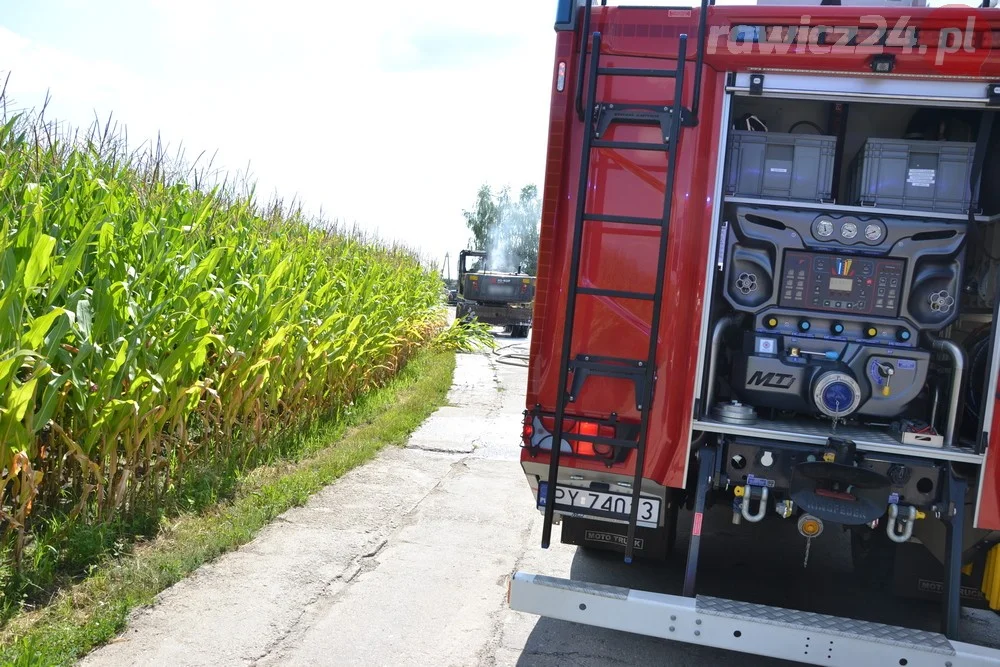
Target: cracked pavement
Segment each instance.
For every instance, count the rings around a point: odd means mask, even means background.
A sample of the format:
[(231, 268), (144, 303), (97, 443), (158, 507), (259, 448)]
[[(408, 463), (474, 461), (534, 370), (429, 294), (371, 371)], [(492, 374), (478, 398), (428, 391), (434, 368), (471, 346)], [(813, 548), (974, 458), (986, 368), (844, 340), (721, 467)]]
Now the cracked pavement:
[[(405, 448), (387, 448), (370, 463), (352, 471), (301, 506), (286, 512), (244, 547), (223, 556), (162, 593), (152, 606), (135, 611), (121, 636), (79, 662), (84, 666), (153, 665), (429, 665), (462, 666), (648, 665), (695, 666), (736, 660), (747, 667), (790, 663), (556, 621), (511, 611), (506, 603), (507, 580), (514, 569), (656, 591), (676, 589), (682, 575), (687, 519), (681, 514), (679, 557), (672, 565), (644, 564), (625, 566), (618, 554), (590, 554), (559, 543), (556, 526), (550, 550), (540, 550), (541, 522), (517, 459), (527, 369), (494, 355), (460, 354), (449, 401), (414, 433)], [(831, 601), (826, 613), (849, 613), (862, 605), (873, 614), (921, 613), (931, 622), (937, 607), (886, 607), (886, 601), (859, 600), (851, 584), (849, 543), (829, 530), (813, 544), (809, 570), (802, 571), (801, 552), (793, 548), (775, 554), (774, 541), (801, 540), (778, 522), (732, 528), (724, 508), (714, 519), (721, 540), (703, 540), (698, 583), (706, 594), (755, 597), (757, 602), (801, 604), (806, 596), (826, 595)], [(995, 619), (980, 615), (970, 624), (979, 640), (1000, 637)], [(528, 343), (514, 342), (522, 352)]]

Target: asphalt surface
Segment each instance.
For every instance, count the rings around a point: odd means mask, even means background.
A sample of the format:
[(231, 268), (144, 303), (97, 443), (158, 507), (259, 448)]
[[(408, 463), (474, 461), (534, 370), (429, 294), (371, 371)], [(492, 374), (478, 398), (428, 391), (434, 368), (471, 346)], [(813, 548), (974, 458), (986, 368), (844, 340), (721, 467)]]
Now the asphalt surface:
[[(81, 665), (486, 665), (665, 665), (681, 667), (736, 661), (746, 667), (793, 664), (546, 619), (509, 610), (505, 600), (509, 575), (514, 569), (669, 593), (680, 589), (688, 516), (681, 515), (681, 539), (675, 564), (625, 566), (619, 555), (587, 553), (557, 542), (557, 527), (550, 550), (540, 550), (541, 520), (517, 460), (527, 344), (501, 337), (501, 355), (460, 355), (449, 404), (434, 414), (412, 437), (407, 447), (390, 449), (279, 518), (248, 545), (222, 557), (161, 594), (154, 605), (135, 612), (121, 637), (82, 660)], [(700, 592), (831, 613), (861, 613), (870, 620), (934, 627), (936, 606), (865, 595), (854, 585), (847, 539), (829, 530), (813, 542), (808, 569), (802, 569), (802, 538), (780, 522), (732, 526), (725, 510), (709, 515), (699, 573)], [(1000, 643), (1000, 625), (992, 615), (974, 611), (965, 622), (967, 640)]]

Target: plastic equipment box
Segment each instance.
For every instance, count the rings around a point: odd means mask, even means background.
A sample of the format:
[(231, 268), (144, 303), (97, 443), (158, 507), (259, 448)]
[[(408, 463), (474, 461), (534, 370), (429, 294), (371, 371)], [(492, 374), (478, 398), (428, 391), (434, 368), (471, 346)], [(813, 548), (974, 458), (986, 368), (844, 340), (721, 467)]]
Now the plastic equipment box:
[(832, 201), (831, 193), (837, 140), (832, 136), (736, 130), (731, 132), (727, 159), (726, 194), (734, 196), (806, 201)]
[(870, 138), (862, 147), (852, 163), (851, 204), (870, 205), (944, 212), (965, 213), (977, 203), (971, 202), (970, 177), (976, 143), (961, 142)]

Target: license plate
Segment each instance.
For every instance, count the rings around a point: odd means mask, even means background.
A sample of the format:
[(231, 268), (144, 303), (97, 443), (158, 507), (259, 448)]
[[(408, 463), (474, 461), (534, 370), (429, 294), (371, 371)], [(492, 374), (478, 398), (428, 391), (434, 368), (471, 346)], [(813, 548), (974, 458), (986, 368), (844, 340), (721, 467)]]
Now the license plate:
[[(598, 519), (627, 522), (631, 511), (632, 495), (606, 492), (561, 485), (556, 486), (555, 510), (563, 514)], [(650, 496), (641, 496), (639, 502), (637, 526), (658, 527), (661, 508), (661, 499)], [(540, 482), (537, 508), (544, 508), (548, 486), (547, 482)], [(613, 516), (596, 516), (587, 512), (596, 511), (609, 513)]]

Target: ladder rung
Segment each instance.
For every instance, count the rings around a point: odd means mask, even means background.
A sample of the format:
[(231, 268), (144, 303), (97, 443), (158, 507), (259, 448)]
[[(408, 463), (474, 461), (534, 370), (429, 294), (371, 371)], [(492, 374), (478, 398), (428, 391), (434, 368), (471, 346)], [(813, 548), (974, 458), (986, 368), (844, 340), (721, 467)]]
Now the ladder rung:
[(591, 148), (602, 148), (621, 149), (669, 152), (670, 148), (668, 144), (637, 142), (614, 141), (602, 140), (595, 140), (591, 142)]
[(584, 219), (593, 222), (602, 222), (628, 224), (635, 225), (656, 226), (663, 227), (663, 220), (659, 218), (654, 218), (631, 216), (600, 214), (584, 214)]
[(575, 371), (586, 371), (592, 374), (613, 377), (644, 377), (646, 362), (623, 359), (617, 359), (591, 356), (587, 359), (577, 359), (569, 361), (569, 367)]
[(596, 296), (605, 296), (615, 298), (642, 300), (651, 301), (655, 298), (655, 295), (650, 293), (613, 290), (599, 288), (577, 287), (577, 294)]
[(632, 370), (641, 370), (646, 363), (644, 360), (638, 360), (634, 359), (602, 356), (598, 355), (586, 354), (580, 355), (575, 359), (569, 361), (570, 365), (589, 366), (612, 366)]
[(644, 68), (630, 68), (602, 67), (598, 69), (598, 75), (613, 76), (648, 77), (669, 78), (676, 78), (677, 74), (677, 70), (654, 69)]
[(596, 444), (616, 445), (625, 448), (634, 449), (638, 447), (639, 443), (635, 440), (631, 440), (620, 438), (616, 438), (601, 436), (572, 433), (564, 433), (563, 437), (568, 440), (588, 442)]

